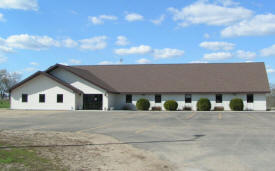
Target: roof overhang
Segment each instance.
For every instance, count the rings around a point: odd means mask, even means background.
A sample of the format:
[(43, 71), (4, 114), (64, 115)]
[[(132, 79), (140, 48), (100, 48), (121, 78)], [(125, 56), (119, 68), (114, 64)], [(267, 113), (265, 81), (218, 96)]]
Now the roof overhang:
[(15, 89), (19, 87), (29, 81), (36, 77), (41, 75), (45, 76), (58, 83), (70, 89), (74, 92), (80, 94), (81, 94), (84, 92), (80, 90), (65, 82), (45, 72), (39, 71), (30, 76), (20, 82), (16, 84), (12, 87), (9, 89), (9, 93), (10, 92)]
[[(74, 71), (71, 67), (64, 65), (58, 64), (56, 64), (50, 67), (46, 70), (45, 69), (45, 73), (49, 73), (54, 70), (58, 68), (60, 68), (72, 73), (77, 76), (90, 83), (108, 92), (109, 93), (120, 93), (116, 91), (107, 86), (105, 86), (101, 84), (100, 84), (96, 81), (89, 80), (81, 75), (80, 73)], [(95, 78), (98, 79), (100, 78)]]

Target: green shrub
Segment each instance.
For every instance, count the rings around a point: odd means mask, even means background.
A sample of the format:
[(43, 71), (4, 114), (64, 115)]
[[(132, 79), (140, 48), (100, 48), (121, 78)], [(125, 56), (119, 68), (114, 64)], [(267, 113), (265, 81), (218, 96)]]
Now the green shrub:
[(178, 107), (178, 103), (174, 100), (167, 100), (164, 104), (164, 108), (169, 111), (176, 111)]
[(234, 100), (233, 98), (230, 102), (230, 106), (231, 110), (236, 111), (243, 111), (244, 106), (243, 101), (242, 99), (236, 98)]
[(136, 104), (136, 108), (139, 110), (148, 110), (150, 108), (150, 104), (149, 100), (141, 98), (141, 99), (138, 100)]
[(197, 110), (200, 111), (210, 111), (211, 109), (211, 104), (209, 99), (205, 98), (201, 98), (197, 103)]

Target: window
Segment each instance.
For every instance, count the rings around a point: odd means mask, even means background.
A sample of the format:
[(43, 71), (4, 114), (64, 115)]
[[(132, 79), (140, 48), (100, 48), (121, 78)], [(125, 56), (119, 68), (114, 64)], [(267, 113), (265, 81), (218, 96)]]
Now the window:
[(155, 103), (161, 103), (161, 95), (160, 94), (156, 94), (155, 97)]
[(222, 95), (223, 94), (216, 94), (216, 103), (222, 103), (223, 100)]
[(126, 103), (132, 103), (132, 95), (131, 94), (127, 94), (126, 97)]
[(41, 103), (45, 103), (45, 94), (39, 94), (39, 102)]
[(190, 94), (186, 94), (185, 97), (185, 103), (191, 103), (192, 101), (192, 95)]
[(254, 102), (254, 98), (253, 94), (247, 94), (247, 103), (253, 103)]
[(28, 102), (28, 94), (22, 94), (22, 102)]
[(63, 94), (57, 94), (57, 103), (63, 103)]

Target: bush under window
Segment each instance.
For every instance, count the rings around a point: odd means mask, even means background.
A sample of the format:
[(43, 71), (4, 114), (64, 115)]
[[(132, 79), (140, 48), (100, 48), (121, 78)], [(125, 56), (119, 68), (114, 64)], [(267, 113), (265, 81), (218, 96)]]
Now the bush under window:
[(197, 110), (200, 111), (210, 111), (211, 109), (211, 104), (209, 99), (205, 98), (201, 98), (197, 103)]
[(167, 100), (164, 104), (164, 108), (169, 111), (176, 111), (178, 107), (178, 103), (174, 100)]
[(230, 102), (230, 106), (231, 110), (236, 111), (243, 111), (244, 106), (243, 101), (243, 100), (239, 98), (234, 98), (236, 99), (232, 99)]
[(150, 103), (148, 99), (142, 99), (144, 98), (140, 99), (139, 99), (136, 104), (136, 108), (139, 110), (149, 110), (150, 106)]

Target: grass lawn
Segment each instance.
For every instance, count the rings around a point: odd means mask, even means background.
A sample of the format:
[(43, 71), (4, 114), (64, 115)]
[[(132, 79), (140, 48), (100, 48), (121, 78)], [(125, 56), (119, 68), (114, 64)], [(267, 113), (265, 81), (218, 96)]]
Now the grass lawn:
[(9, 100), (0, 100), (0, 108), (10, 108), (10, 105)]
[[(65, 169), (62, 169), (51, 161), (50, 160), (43, 157), (39, 156), (37, 151), (33, 148), (10, 148), (8, 149), (0, 149), (0, 170), (12, 170), (16, 171), (23, 170), (47, 170), (60, 171)], [(0, 147), (8, 145), (9, 144), (2, 143), (0, 141)]]

